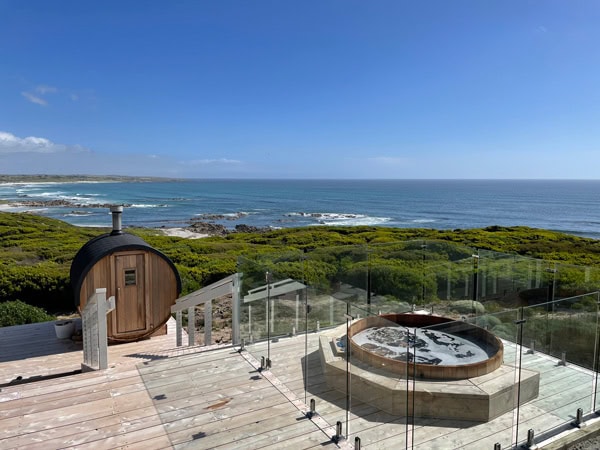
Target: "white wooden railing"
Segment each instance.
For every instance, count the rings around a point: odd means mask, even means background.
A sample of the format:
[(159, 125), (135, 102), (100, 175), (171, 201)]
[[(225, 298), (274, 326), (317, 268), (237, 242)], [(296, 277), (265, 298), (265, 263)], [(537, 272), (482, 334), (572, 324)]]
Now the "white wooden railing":
[(204, 345), (210, 345), (212, 339), (211, 335), (212, 327), (212, 301), (229, 294), (232, 294), (232, 343), (237, 346), (240, 341), (239, 280), (239, 274), (234, 274), (221, 280), (178, 299), (175, 305), (171, 306), (171, 312), (176, 314), (176, 342), (177, 346), (182, 346), (182, 323), (183, 311), (187, 309), (188, 315), (188, 346), (195, 345), (195, 307), (202, 304), (204, 305)]
[(107, 333), (107, 328), (106, 315), (115, 308), (115, 296), (106, 299), (106, 288), (98, 288), (93, 295), (88, 298), (86, 305), (82, 312), (83, 358), (82, 371), (102, 370), (108, 368)]

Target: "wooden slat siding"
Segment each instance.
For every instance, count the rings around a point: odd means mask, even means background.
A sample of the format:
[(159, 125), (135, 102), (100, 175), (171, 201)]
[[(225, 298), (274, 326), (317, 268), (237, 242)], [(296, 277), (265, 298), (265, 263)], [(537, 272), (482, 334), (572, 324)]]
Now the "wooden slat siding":
[(152, 311), (152, 317), (153, 325), (156, 326), (167, 318), (171, 312), (171, 307), (175, 302), (177, 298), (177, 284), (175, 276), (171, 268), (165, 260), (153, 253), (148, 253), (149, 263), (148, 291), (150, 296), (150, 303)]
[[(116, 301), (116, 308), (112, 317), (112, 329), (109, 333), (109, 337), (113, 336), (120, 339), (128, 339), (145, 334), (149, 329), (150, 318), (147, 314), (149, 298), (146, 293), (146, 285), (148, 277), (146, 270), (146, 253), (137, 250), (121, 251), (105, 256), (105, 258), (110, 258), (113, 281), (111, 289), (115, 291)], [(136, 270), (136, 286), (124, 287), (124, 269), (132, 268)]]
[[(151, 262), (152, 258), (147, 251), (143, 256), (141, 264), (144, 266), (144, 284), (143, 288), (144, 298), (142, 310), (145, 315), (147, 329), (152, 330), (159, 326), (162, 321), (158, 322), (153, 319), (155, 314), (152, 302), (153, 280), (159, 280), (159, 278), (154, 278), (152, 275), (152, 266)], [(161, 283), (156, 283), (157, 287)]]
[[(170, 306), (175, 303), (177, 296), (177, 281), (172, 269), (164, 259), (152, 252), (143, 252), (145, 269), (143, 276), (147, 302), (144, 303), (149, 323), (154, 328), (170, 316)], [(115, 274), (114, 253), (105, 256), (95, 263), (84, 279), (80, 290), (81, 308), (85, 306), (86, 299), (92, 294), (97, 287), (107, 287), (107, 297), (115, 295)], [(115, 335), (116, 329), (116, 316), (114, 312), (109, 314), (108, 327), (108, 337)], [(117, 252), (121, 256), (140, 254), (139, 250)]]
[(94, 293), (96, 288), (101, 287), (107, 287), (107, 297), (115, 295), (113, 287), (114, 285), (111, 267), (111, 260), (110, 256), (105, 256), (105, 257), (96, 262), (92, 268), (87, 274), (82, 283), (80, 291), (80, 308), (83, 309), (88, 298)]
[[(97, 262), (87, 274), (82, 283), (79, 294), (80, 303), (79, 307), (82, 311), (88, 299), (94, 292), (96, 288), (103, 287), (107, 289), (107, 298), (115, 295), (113, 274), (114, 268), (110, 256), (106, 256)], [(115, 314), (113, 310), (107, 317), (107, 332), (109, 336), (113, 334), (113, 325)]]

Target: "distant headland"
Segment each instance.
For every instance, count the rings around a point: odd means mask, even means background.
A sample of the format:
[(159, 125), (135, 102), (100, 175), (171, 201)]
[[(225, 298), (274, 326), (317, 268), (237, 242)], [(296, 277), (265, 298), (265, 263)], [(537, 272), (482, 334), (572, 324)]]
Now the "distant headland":
[(0, 183), (58, 183), (81, 182), (162, 182), (181, 181), (181, 179), (174, 178), (160, 177), (131, 176), (111, 175), (54, 175), (46, 174), (24, 175), (10, 175), (0, 174)]

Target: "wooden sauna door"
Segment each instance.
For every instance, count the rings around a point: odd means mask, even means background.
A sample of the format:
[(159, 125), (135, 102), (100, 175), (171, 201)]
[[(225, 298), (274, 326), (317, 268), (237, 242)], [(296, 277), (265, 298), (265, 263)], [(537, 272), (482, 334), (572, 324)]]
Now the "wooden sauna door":
[(133, 253), (129, 252), (115, 255), (115, 285), (116, 301), (114, 329), (116, 335), (138, 332), (143, 332), (148, 330), (149, 319), (148, 302), (145, 290), (145, 257), (144, 253)]

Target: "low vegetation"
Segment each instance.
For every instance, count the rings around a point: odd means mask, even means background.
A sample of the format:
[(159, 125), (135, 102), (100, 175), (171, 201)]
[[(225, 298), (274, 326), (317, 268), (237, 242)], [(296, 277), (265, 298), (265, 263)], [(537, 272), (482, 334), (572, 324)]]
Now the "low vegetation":
[(17, 300), (15, 301), (10, 301), (0, 302), (0, 327), (10, 326), (42, 322), (53, 320), (54, 318), (41, 308), (29, 305), (21, 301)]
[[(443, 249), (447, 259), (471, 255), (472, 248), (496, 251), (571, 264), (586, 265), (600, 268), (600, 241), (544, 230), (521, 227), (489, 227), (484, 229), (454, 230), (412, 229), (376, 227), (317, 227), (274, 230), (261, 233), (233, 233), (223, 237), (213, 237), (195, 240), (169, 237), (154, 229), (130, 229), (126, 231), (138, 235), (173, 260), (182, 277), (183, 295), (237, 271), (239, 257), (274, 261), (272, 255), (293, 255), (277, 258), (276, 267), (290, 275), (296, 273), (315, 286), (325, 286), (333, 279), (344, 274), (342, 281), (362, 284), (368, 270), (375, 283), (391, 298), (403, 299), (406, 294), (400, 281), (410, 279), (423, 285), (430, 299), (436, 300), (436, 288), (434, 281), (424, 278), (419, 265), (422, 261), (411, 249), (393, 243), (422, 240), (456, 244)], [(69, 277), (71, 261), (78, 250), (89, 240), (108, 230), (77, 227), (61, 221), (29, 214), (0, 213), (0, 303), (19, 300), (54, 313), (72, 313), (74, 302)], [(369, 245), (369, 265), (365, 243)], [(304, 255), (301, 262), (297, 256)]]

